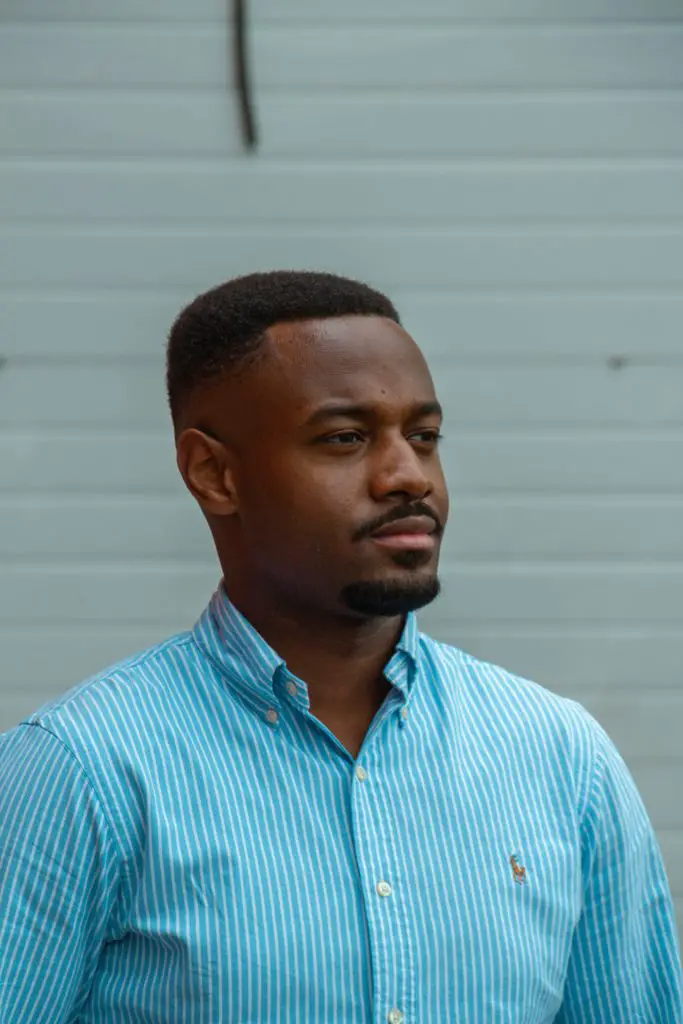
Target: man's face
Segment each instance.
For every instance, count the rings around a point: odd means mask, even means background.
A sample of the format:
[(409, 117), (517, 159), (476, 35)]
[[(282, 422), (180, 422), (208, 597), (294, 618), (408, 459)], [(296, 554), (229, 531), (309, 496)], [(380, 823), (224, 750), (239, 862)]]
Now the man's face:
[[(269, 332), (260, 359), (241, 376), (221, 384), (213, 406), (220, 436), (230, 438), (238, 509), (228, 525), (232, 546), (240, 549), (240, 564), (254, 574), (254, 585), (267, 586), (283, 601), (364, 616), (400, 614), (429, 602), (438, 594), (437, 568), (441, 536), (448, 514), (448, 495), (437, 449), (441, 417), (430, 374), (419, 348), (401, 327), (384, 318), (356, 316), (276, 325)], [(376, 529), (389, 529), (402, 535), (375, 535)]]

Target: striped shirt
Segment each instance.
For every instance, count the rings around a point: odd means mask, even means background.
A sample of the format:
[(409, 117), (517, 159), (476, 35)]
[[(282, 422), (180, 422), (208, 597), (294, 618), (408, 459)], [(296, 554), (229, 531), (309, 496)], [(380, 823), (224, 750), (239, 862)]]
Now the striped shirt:
[(420, 1024), (637, 1024), (677, 1024), (683, 1020), (680, 961), (670, 894), (657, 842), (631, 777), (610, 739), (581, 706), (422, 635), (412, 614), (385, 669), (391, 688), (355, 759), (311, 712), (306, 687), (219, 591), (195, 627), (79, 685), (0, 737), (0, 1024)]

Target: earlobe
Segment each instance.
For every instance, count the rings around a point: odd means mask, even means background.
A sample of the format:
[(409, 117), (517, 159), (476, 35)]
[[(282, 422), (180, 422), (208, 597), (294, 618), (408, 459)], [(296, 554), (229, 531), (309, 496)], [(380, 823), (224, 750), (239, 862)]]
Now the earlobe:
[(188, 489), (205, 513), (222, 516), (231, 515), (237, 511), (237, 503), (230, 457), (225, 445), (220, 441), (195, 428), (184, 430), (178, 437), (176, 443), (178, 468)]

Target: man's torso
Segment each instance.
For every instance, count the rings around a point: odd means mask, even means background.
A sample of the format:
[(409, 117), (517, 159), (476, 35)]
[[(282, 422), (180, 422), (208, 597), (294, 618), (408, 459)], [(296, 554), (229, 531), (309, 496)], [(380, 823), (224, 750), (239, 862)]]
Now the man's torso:
[[(357, 758), (283, 686), (275, 723), (188, 636), (163, 652), (176, 677), (164, 677), (156, 655), (91, 690), (89, 707), (106, 745), (94, 755), (81, 724), (74, 745), (105, 801), (125, 866), (119, 901), (83, 1020), (99, 1024), (162, 1021), (166, 1024), (351, 1022), (412, 1021), (458, 1020), (462, 1024), (550, 1024), (560, 1005), (572, 938), (582, 903), (577, 781), (574, 769), (574, 705), (422, 637), (420, 674), (412, 688), (392, 687), (371, 725)], [(69, 743), (69, 704), (43, 720)]]

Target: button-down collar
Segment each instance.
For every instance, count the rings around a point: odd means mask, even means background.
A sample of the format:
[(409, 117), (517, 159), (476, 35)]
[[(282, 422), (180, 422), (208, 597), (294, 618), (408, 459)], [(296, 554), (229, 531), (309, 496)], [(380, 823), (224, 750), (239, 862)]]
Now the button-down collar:
[[(261, 715), (269, 709), (279, 710), (283, 699), (293, 700), (307, 709), (310, 705), (306, 684), (289, 672), (286, 663), (230, 601), (223, 585), (220, 585), (194, 630), (195, 639), (221, 669), (225, 677)], [(407, 701), (414, 686), (419, 658), (419, 633), (415, 615), (411, 613), (406, 616), (403, 632), (385, 668), (385, 676)], [(297, 682), (297, 693), (292, 696), (290, 682)]]

